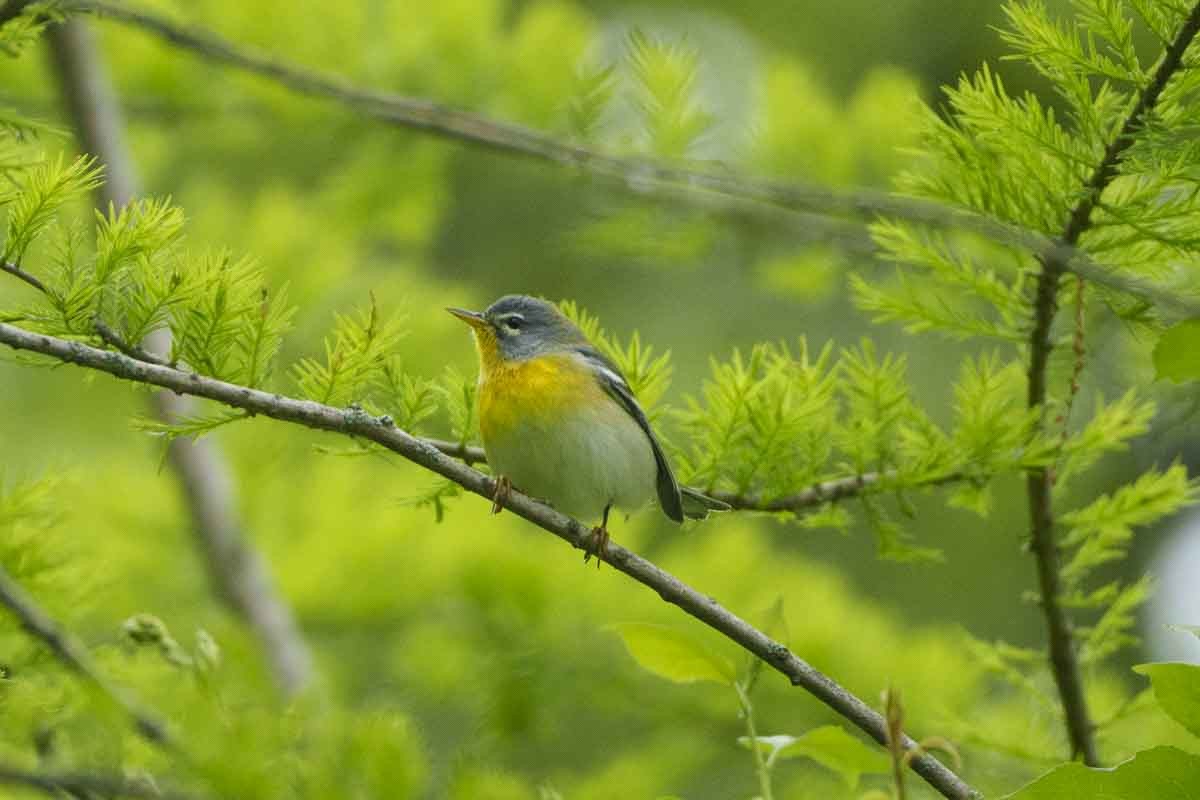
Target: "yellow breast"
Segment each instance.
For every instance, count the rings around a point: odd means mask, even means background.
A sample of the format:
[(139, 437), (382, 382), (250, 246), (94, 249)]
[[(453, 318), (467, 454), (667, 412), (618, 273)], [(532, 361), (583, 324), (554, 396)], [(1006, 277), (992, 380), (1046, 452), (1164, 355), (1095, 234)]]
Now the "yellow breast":
[(574, 411), (595, 406), (604, 401), (603, 391), (589, 370), (571, 355), (556, 354), (521, 361), (483, 360), (479, 396), (479, 416), (481, 437), (486, 441), (503, 437), (523, 425), (547, 426), (564, 419)]

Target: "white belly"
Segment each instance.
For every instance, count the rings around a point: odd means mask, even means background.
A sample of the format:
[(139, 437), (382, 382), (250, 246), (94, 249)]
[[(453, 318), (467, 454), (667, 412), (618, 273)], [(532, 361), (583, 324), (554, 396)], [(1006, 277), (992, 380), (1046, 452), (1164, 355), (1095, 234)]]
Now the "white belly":
[(657, 467), (648, 438), (634, 420), (615, 404), (605, 410), (558, 421), (551, 430), (536, 424), (523, 424), (502, 436), (483, 441), (494, 474), (507, 476), (515, 487), (525, 493), (548, 502), (556, 509), (590, 524), (598, 524), (607, 505), (631, 512), (643, 506), (655, 496)]

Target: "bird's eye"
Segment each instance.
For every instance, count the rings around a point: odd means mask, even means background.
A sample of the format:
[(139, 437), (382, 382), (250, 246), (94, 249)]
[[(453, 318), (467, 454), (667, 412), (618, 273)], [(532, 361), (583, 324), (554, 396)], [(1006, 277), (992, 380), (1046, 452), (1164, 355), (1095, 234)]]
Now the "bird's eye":
[(504, 319), (503, 324), (508, 330), (515, 332), (519, 331), (523, 326), (524, 321), (522, 317), (518, 316), (511, 316)]

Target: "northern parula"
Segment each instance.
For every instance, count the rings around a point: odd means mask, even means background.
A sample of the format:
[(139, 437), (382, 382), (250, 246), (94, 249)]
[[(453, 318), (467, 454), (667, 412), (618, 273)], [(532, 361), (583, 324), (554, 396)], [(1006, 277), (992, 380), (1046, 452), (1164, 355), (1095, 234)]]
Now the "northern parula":
[(478, 413), (481, 440), (498, 485), (493, 512), (499, 512), (502, 499), (513, 486), (573, 517), (601, 522), (593, 530), (592, 552), (602, 559), (608, 542), (607, 520), (612, 507), (632, 512), (656, 498), (664, 514), (675, 522), (706, 516), (709, 511), (729, 509), (727, 505), (679, 484), (646, 416), (618, 367), (589, 342), (581, 330), (548, 301), (522, 295), (507, 295), (481, 312), (452, 308), (446, 310), (472, 327), (480, 362)]

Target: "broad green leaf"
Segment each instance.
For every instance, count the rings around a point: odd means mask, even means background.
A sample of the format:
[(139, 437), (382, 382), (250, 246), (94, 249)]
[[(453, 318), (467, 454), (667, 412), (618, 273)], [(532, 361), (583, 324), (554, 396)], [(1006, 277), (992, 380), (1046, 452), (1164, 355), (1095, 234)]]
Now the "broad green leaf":
[(1153, 351), (1153, 360), (1158, 378), (1170, 380), (1177, 383), (1200, 379), (1200, 319), (1192, 319), (1174, 325), (1161, 336)]
[(1183, 663), (1151, 663), (1135, 666), (1134, 671), (1150, 677), (1156, 698), (1161, 708), (1173, 719), (1185, 727), (1195, 735), (1200, 735), (1200, 666)]
[[(837, 725), (830, 725), (813, 729), (798, 737), (783, 735), (757, 737), (758, 746), (767, 756), (769, 763), (781, 759), (808, 758), (837, 773), (852, 791), (856, 788), (862, 774), (887, 774), (891, 768), (889, 757), (881, 749), (869, 746)], [(741, 737), (738, 741), (743, 747), (749, 747), (749, 738)]]
[(665, 626), (643, 623), (625, 623), (611, 626), (622, 638), (629, 653), (645, 670), (677, 683), (688, 683), (708, 681), (732, 686), (736, 678), (733, 664), (727, 659), (710, 651), (689, 637)]
[(1193, 800), (1200, 795), (1200, 757), (1172, 747), (1162, 746), (1139, 752), (1131, 759), (1109, 769), (1093, 769), (1078, 763), (1071, 763), (1060, 766), (1014, 793), (1006, 796), (1004, 800)]

